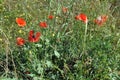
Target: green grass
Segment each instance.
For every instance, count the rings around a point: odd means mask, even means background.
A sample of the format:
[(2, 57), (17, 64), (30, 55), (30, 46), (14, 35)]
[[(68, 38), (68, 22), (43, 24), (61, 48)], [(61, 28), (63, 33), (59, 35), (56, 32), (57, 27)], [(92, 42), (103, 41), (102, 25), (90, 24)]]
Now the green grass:
[[(0, 0), (0, 56), (0, 80), (57, 80), (119, 80), (120, 78), (120, 22), (120, 4), (115, 0), (91, 0), (87, 1), (85, 0)], [(28, 40), (28, 34), (30, 30), (34, 30), (36, 32), (41, 32), (40, 42), (33, 43), (26, 41), (25, 45), (21, 46), (16, 45), (16, 38), (21, 37)], [(75, 20), (75, 16), (80, 13), (83, 13), (87, 15), (88, 19), (87, 32), (85, 35), (85, 24), (81, 21)], [(108, 19), (102, 26), (96, 25), (92, 20), (96, 19), (99, 15), (108, 15)], [(24, 28), (20, 28), (15, 21), (17, 17), (21, 17), (26, 20), (27, 24)], [(45, 30), (39, 27), (39, 21), (46, 21), (49, 26)], [(68, 13), (62, 13), (62, 7), (68, 7)], [(49, 14), (51, 14), (54, 16), (53, 20), (49, 20), (48, 17)], [(31, 74), (27, 74), (27, 72), (30, 73)]]

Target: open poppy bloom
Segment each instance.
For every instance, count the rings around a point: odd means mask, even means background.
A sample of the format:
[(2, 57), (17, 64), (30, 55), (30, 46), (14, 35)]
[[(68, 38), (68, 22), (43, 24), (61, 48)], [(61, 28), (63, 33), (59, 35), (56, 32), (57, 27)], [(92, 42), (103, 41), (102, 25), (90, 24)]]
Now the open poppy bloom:
[(64, 7), (62, 9), (63, 13), (66, 13), (68, 10), (68, 8)]
[(85, 23), (89, 22), (88, 21), (87, 16), (84, 14), (82, 13), (76, 16), (75, 17), (76, 20), (81, 20)]
[(16, 23), (17, 23), (19, 27), (23, 27), (26, 26), (26, 21), (22, 18), (16, 18)]
[(49, 15), (48, 18), (52, 20), (54, 17), (53, 15)]
[(25, 40), (23, 38), (19, 37), (15, 40), (17, 40), (17, 45), (21, 46), (25, 44)]
[(96, 17), (98, 18), (93, 21), (100, 26), (104, 23), (105, 23), (108, 17), (109, 16), (103, 15), (98, 17)]
[(34, 31), (32, 30), (31, 29), (29, 33), (28, 40), (31, 42), (38, 42), (40, 38), (41, 33), (40, 32), (36, 32), (35, 36), (34, 33)]
[(41, 28), (46, 28), (47, 27), (47, 23), (45, 22), (40, 22), (39, 25)]

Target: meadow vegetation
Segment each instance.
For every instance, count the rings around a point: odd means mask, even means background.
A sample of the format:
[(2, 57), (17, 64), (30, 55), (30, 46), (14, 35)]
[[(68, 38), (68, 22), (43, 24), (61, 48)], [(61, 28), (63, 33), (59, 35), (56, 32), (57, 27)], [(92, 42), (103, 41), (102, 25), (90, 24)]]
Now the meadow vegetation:
[(120, 80), (120, 4), (119, 0), (0, 0), (0, 80)]

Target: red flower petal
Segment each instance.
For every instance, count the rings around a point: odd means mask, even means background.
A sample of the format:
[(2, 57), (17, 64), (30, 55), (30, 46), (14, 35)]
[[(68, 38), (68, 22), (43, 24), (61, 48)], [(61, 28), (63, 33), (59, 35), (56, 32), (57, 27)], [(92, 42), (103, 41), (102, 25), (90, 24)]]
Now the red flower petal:
[(17, 23), (19, 27), (23, 27), (26, 26), (26, 21), (22, 18), (16, 18), (16, 23)]
[(40, 38), (41, 33), (39, 32), (37, 32), (35, 38), (34, 37), (34, 42), (38, 42)]
[(84, 14), (82, 13), (76, 16), (75, 17), (76, 20), (81, 20), (85, 23), (89, 22), (88, 21), (87, 16)]
[(39, 38), (41, 35), (41, 33), (39, 32), (36, 33), (36, 38)]
[(75, 19), (78, 20), (79, 20), (79, 15), (75, 16)]
[(53, 15), (49, 15), (48, 18), (52, 20), (54, 18)]
[(109, 16), (103, 15), (98, 17), (96, 17), (98, 18), (93, 21), (97, 24), (97, 25), (102, 26), (106, 21), (108, 17)]
[(32, 29), (31, 31), (30, 29), (29, 36), (33, 36), (34, 35), (34, 31)]
[(103, 15), (100, 17), (102, 18), (102, 22), (106, 22), (108, 17), (109, 16)]
[(35, 36), (33, 30), (32, 29), (29, 33), (28, 40), (31, 42), (38, 42), (40, 38), (41, 33), (39, 32), (35, 33), (37, 34)]
[(41, 28), (46, 28), (47, 27), (47, 23), (45, 22), (40, 22), (39, 25)]
[(25, 44), (25, 40), (23, 38), (19, 37), (15, 40), (17, 40), (17, 45), (21, 46)]
[(64, 7), (62, 9), (63, 13), (66, 13), (68, 10), (68, 8)]

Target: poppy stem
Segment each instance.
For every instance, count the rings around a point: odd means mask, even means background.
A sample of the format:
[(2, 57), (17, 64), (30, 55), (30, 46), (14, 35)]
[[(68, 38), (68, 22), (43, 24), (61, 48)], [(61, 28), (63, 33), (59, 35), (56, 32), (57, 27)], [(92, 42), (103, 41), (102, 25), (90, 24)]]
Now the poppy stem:
[(86, 22), (85, 27), (84, 37), (83, 46), (83, 50), (81, 54), (80, 53), (80, 57), (85, 53), (86, 49), (86, 42), (87, 34), (87, 30), (88, 22)]

